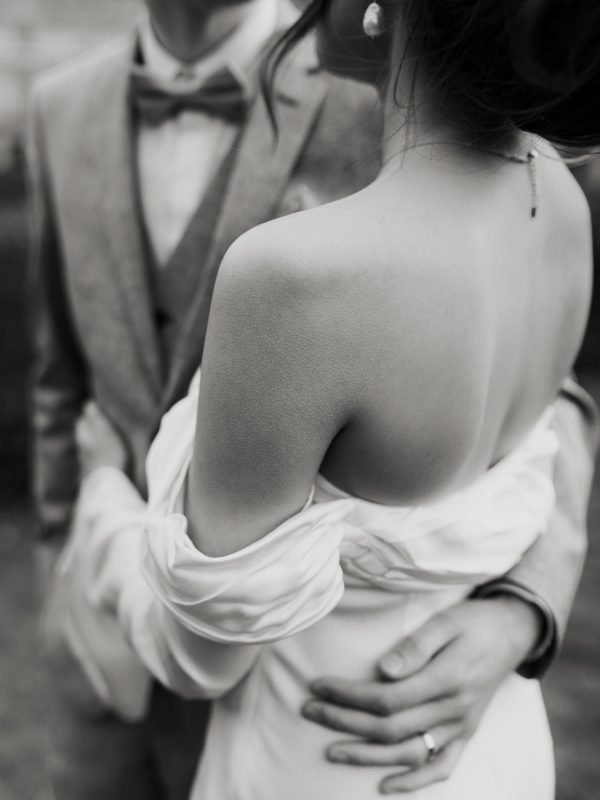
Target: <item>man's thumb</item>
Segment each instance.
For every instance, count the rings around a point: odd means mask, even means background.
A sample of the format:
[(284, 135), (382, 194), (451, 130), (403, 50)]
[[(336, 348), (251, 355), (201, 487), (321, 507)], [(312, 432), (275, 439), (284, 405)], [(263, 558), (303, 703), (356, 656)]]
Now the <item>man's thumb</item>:
[(447, 642), (448, 636), (448, 630), (441, 615), (436, 615), (411, 634), (400, 641), (378, 661), (378, 668), (383, 678), (394, 681), (405, 678), (423, 669)]

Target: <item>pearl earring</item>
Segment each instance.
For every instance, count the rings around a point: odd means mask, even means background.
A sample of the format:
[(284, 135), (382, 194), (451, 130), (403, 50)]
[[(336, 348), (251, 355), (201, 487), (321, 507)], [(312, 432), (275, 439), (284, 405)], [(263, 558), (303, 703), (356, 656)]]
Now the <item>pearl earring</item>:
[(378, 2), (372, 2), (366, 9), (363, 19), (363, 31), (369, 38), (374, 39), (382, 35), (384, 31), (384, 25), (383, 10), (381, 6)]

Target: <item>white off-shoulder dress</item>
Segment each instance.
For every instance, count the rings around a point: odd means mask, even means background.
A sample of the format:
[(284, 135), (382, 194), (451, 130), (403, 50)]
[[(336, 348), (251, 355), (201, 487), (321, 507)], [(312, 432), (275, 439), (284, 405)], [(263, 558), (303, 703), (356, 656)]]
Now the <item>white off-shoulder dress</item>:
[[(192, 800), (366, 800), (378, 798), (378, 782), (390, 769), (331, 764), (323, 757), (327, 746), (341, 737), (300, 717), (311, 680), (328, 675), (357, 679), (372, 679), (377, 659), (425, 620), (469, 595), (473, 588), (510, 570), (546, 527), (554, 504), (553, 463), (558, 444), (551, 425), (551, 412), (547, 412), (518, 448), (466, 488), (419, 507), (389, 507), (350, 497), (319, 476), (304, 510), (246, 549), (217, 559), (202, 555), (188, 538), (182, 508), (184, 482), (192, 451), (198, 395), (198, 378), (187, 396), (166, 415), (148, 458), (149, 504), (145, 527), (120, 536), (124, 552), (104, 588), (118, 604), (120, 622), (137, 655), (154, 676), (185, 696), (215, 698), (206, 747), (191, 796)], [(410, 794), (417, 800), (551, 800), (555, 793), (552, 742), (538, 682), (513, 675), (498, 689), (450, 779)], [(119, 538), (118, 501), (131, 509), (141, 502), (124, 476), (109, 470), (93, 476), (79, 506), (84, 525)], [(108, 702), (127, 702), (126, 676), (101, 685)], [(144, 553), (142, 570), (131, 556), (138, 540)]]

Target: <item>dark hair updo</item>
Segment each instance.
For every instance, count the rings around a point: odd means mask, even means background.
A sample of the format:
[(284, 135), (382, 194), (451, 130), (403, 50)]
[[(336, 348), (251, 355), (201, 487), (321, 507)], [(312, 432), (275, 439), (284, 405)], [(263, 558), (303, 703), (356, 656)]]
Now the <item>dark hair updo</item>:
[[(412, 60), (452, 113), (477, 137), (486, 138), (501, 135), (515, 127), (541, 136), (569, 149), (592, 149), (600, 146), (600, 0), (380, 0), (389, 26), (393, 25), (395, 14), (400, 13), (406, 32), (406, 59)], [(266, 85), (272, 85), (279, 65), (287, 53), (321, 18), (329, 0), (312, 0), (293, 27), (276, 43), (265, 64), (263, 75)]]

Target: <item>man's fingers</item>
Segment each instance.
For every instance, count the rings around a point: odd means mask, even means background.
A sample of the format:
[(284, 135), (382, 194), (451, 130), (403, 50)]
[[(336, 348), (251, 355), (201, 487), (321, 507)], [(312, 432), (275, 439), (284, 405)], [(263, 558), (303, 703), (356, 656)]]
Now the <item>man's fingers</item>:
[(431, 761), (420, 767), (387, 777), (380, 783), (380, 790), (382, 794), (389, 794), (415, 791), (436, 782), (447, 780), (451, 775), (460, 757), (465, 743), (461, 740), (454, 740)]
[(75, 439), (78, 446), (83, 447), (87, 446), (90, 436), (90, 429), (88, 421), (85, 417), (82, 417), (77, 420), (75, 427)]
[(465, 665), (465, 658), (459, 647), (459, 640), (455, 639), (440, 650), (417, 672), (401, 680), (393, 681), (356, 681), (326, 677), (313, 682), (310, 688), (318, 698), (332, 704), (363, 710), (378, 716), (390, 716), (398, 712), (446, 698), (454, 697), (461, 693), (465, 676), (468, 671)]
[(429, 620), (409, 636), (400, 641), (396, 646), (379, 660), (378, 667), (381, 674), (384, 678), (394, 681), (405, 678), (419, 671), (441, 650), (454, 640), (456, 634), (455, 630), (447, 616), (442, 612)]
[(422, 671), (402, 681), (395, 682), (369, 681), (355, 681), (332, 678), (325, 678), (315, 681), (310, 688), (318, 698), (329, 703), (362, 710), (378, 716), (389, 716), (402, 710), (418, 706), (453, 694), (453, 688), (431, 663)]
[(302, 709), (302, 713), (305, 718), (329, 729), (377, 742), (388, 744), (397, 743), (415, 735), (420, 731), (432, 729), (441, 724), (458, 721), (456, 705), (449, 699), (439, 701), (404, 711), (389, 717), (378, 717), (363, 711), (337, 706), (314, 700), (309, 700)]
[[(326, 754), (329, 761), (339, 763), (361, 766), (405, 767), (413, 769), (417, 767), (423, 766), (429, 762), (429, 752), (422, 736), (418, 735), (398, 744), (386, 745), (353, 741), (337, 742), (329, 747)], [(449, 724), (434, 728), (430, 732), (439, 751), (447, 746), (461, 733), (458, 725)]]
[(84, 403), (83, 409), (83, 416), (92, 419), (97, 416), (99, 412), (99, 408), (97, 404), (94, 400), (89, 400)]

